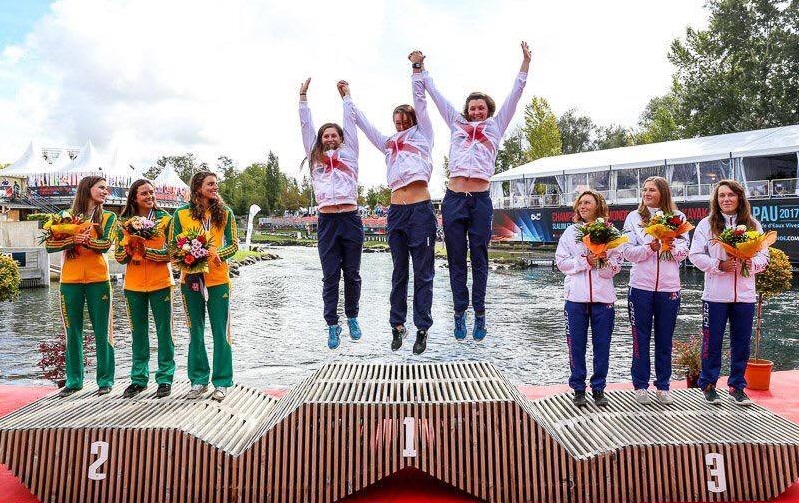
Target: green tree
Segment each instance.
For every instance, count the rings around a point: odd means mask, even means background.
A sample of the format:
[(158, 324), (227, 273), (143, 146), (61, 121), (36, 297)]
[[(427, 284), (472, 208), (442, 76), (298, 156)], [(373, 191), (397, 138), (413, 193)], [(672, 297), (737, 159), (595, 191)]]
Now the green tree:
[(444, 178), (443, 187), (445, 191), (446, 191), (448, 187), (449, 177), (450, 179), (449, 161), (448, 156), (445, 155), (443, 159), (442, 166), (443, 166)]
[(148, 179), (153, 179), (158, 176), (165, 166), (170, 162), (178, 175), (184, 182), (188, 184), (195, 173), (202, 171), (207, 171), (208, 167), (207, 163), (198, 161), (194, 153), (189, 152), (183, 155), (175, 156), (163, 156), (156, 161), (156, 164), (147, 169), (144, 174)]
[(522, 130), (528, 145), (526, 156), (529, 161), (548, 156), (560, 155), (562, 151), (562, 143), (556, 117), (552, 111), (547, 100), (542, 97), (534, 96), (525, 108)]
[(572, 108), (558, 118), (557, 124), (561, 139), (563, 154), (569, 154), (593, 150), (596, 148), (594, 138), (598, 129), (590, 117), (585, 115), (578, 115), (577, 110)]
[(685, 138), (684, 125), (679, 122), (678, 98), (673, 94), (668, 94), (663, 96), (652, 98), (642, 114), (638, 124), (638, 131), (634, 136), (635, 144), (643, 144), (661, 142)]
[(495, 164), (495, 173), (500, 173), (512, 168), (522, 165), (528, 162), (524, 140), (524, 135), (519, 127), (505, 138), (501, 147), (498, 151)]
[(366, 205), (373, 209), (378, 204), (385, 206), (390, 204), (391, 194), (391, 189), (385, 185), (381, 185), (376, 187), (370, 187), (367, 191), (365, 198)]
[(597, 137), (595, 141), (595, 150), (601, 150), (634, 145), (633, 137), (627, 129), (620, 125), (612, 125), (608, 126), (599, 127), (597, 131)]
[(676, 68), (672, 91), (679, 103), (679, 122), (685, 123), (687, 136), (719, 134), (799, 123), (799, 0), (708, 0), (706, 5), (710, 12), (708, 29), (698, 31), (688, 27), (685, 39), (672, 41), (668, 57)]

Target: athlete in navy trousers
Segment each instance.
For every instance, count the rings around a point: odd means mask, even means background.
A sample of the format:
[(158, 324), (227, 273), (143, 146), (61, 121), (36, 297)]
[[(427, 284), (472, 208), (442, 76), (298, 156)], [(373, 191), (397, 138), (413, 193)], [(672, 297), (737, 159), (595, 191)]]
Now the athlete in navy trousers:
[(454, 309), (454, 337), (461, 342), (467, 337), (466, 314), (469, 304), (469, 294), (467, 284), (467, 250), (471, 258), (473, 276), (472, 304), (475, 316), (473, 338), (479, 341), (486, 337), (485, 296), (488, 272), (488, 246), (491, 234), (492, 205), (488, 190), (498, 151), (503, 136), (514, 114), (524, 88), (531, 59), (531, 53), (526, 43), (522, 42), (523, 61), (510, 94), (494, 116), (496, 105), (492, 98), (484, 93), (474, 92), (469, 95), (462, 111), (458, 110), (440, 94), (427, 72), (423, 72), (426, 89), (451, 131), (449, 158), (450, 179), (442, 205), (442, 216)]
[[(387, 234), (393, 262), (392, 285), (390, 300), (391, 305), (389, 322), (392, 330), (391, 348), (395, 351), (400, 349), (407, 334), (406, 324), (409, 274), (409, 258), (413, 266), (413, 322), (417, 329), (413, 352), (418, 355), (426, 350), (428, 331), (433, 324), (432, 311), (435, 242), (437, 223), (428, 188), (432, 167), (430, 155), (433, 143), (433, 129), (427, 112), (422, 72), (424, 56), (418, 50), (409, 55), (413, 67), (412, 82), (413, 105), (398, 105), (393, 111), (392, 116), (396, 132), (390, 136), (383, 134), (369, 122), (361, 111), (355, 107), (356, 123), (373, 145), (385, 154), (388, 184), (392, 191), (387, 220)], [(344, 86), (344, 96), (349, 96), (349, 86)]]
[(316, 132), (307, 102), (307, 93), (311, 78), (301, 84), (299, 110), (302, 136), (311, 171), (311, 181), (319, 209), (318, 228), (318, 248), (323, 274), (323, 290), (324, 318), (328, 326), (328, 348), (335, 349), (339, 346), (341, 329), (338, 315), (339, 285), (343, 270), (345, 308), (351, 341), (358, 342), (362, 334), (357, 320), (361, 287), (360, 266), (364, 235), (361, 219), (357, 212), (358, 146), (354, 107), (350, 98), (343, 93), (347, 82), (341, 81), (336, 85), (344, 101), (343, 128), (335, 123), (325, 123)]
[[(564, 281), (566, 333), (570, 368), (569, 386), (574, 390), (574, 403), (578, 406), (586, 406), (586, 384), (587, 372), (585, 359), (589, 324), (591, 328), (593, 355), (593, 372), (590, 381), (594, 403), (599, 406), (607, 406), (609, 402), (604, 392), (609, 365), (611, 335), (614, 327), (616, 294), (612, 279), (620, 270), (621, 248), (608, 251), (604, 256), (597, 256), (589, 251), (579, 238), (578, 225), (608, 218), (608, 207), (603, 197), (593, 190), (586, 190), (575, 200), (573, 222), (560, 237), (556, 251), (556, 267), (566, 275)], [(600, 259), (604, 260), (605, 264), (600, 264)]]

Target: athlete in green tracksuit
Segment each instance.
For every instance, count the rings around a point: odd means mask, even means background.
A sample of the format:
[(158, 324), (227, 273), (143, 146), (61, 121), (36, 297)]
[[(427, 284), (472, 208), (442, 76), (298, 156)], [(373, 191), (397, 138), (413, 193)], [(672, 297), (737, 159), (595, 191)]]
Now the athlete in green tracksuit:
[(87, 307), (96, 342), (97, 382), (100, 394), (108, 394), (113, 386), (115, 366), (111, 309), (112, 299), (108, 266), (105, 254), (110, 248), (117, 216), (112, 212), (103, 210), (103, 203), (108, 193), (106, 180), (98, 176), (83, 177), (78, 186), (75, 200), (69, 214), (82, 215), (93, 223), (72, 235), (65, 234), (55, 228), (49, 228), (53, 232), (46, 242), (46, 248), (49, 253), (62, 251), (62, 271), (60, 281), (60, 291), (61, 311), (66, 340), (65, 362), (66, 384), (58, 396), (65, 397), (83, 388), (84, 370), (83, 337), (84, 305)]
[(132, 335), (132, 352), (131, 383), (123, 393), (124, 397), (131, 398), (146, 389), (150, 375), (149, 309), (153, 313), (158, 344), (158, 366), (154, 376), (158, 386), (156, 397), (164, 397), (170, 395), (175, 367), (172, 328), (172, 288), (174, 284), (166, 242), (171, 220), (170, 215), (156, 205), (153, 185), (147, 180), (141, 179), (134, 182), (129, 189), (127, 203), (120, 217), (121, 221), (130, 223), (133, 216), (143, 217), (156, 223), (156, 234), (147, 240), (131, 236), (120, 224), (115, 257), (118, 262), (126, 264), (124, 291)]
[[(177, 248), (182, 233), (194, 229), (204, 229), (210, 238), (209, 244), (208, 273), (202, 273), (202, 284), (193, 281), (187, 284), (187, 275), (183, 274), (181, 280), (181, 289), (191, 336), (188, 359), (188, 375), (193, 387), (186, 398), (198, 399), (206, 392), (209, 376), (215, 388), (212, 398), (218, 401), (225, 399), (227, 388), (233, 385), (232, 355), (229, 312), (230, 300), (230, 280), (227, 260), (238, 251), (238, 238), (234, 214), (224, 203), (219, 195), (216, 175), (209, 172), (201, 172), (193, 176), (190, 186), (191, 203), (176, 210), (173, 217), (169, 241), (173, 250)], [(208, 313), (213, 339), (213, 371), (210, 367), (204, 340), (206, 308)]]

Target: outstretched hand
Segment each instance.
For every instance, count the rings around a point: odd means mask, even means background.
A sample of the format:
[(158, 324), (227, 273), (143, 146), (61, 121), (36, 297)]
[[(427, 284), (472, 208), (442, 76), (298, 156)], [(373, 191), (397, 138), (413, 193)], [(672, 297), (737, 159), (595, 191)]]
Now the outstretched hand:
[(310, 76), (307, 80), (306, 80), (301, 84), (299, 93), (301, 97), (304, 97), (307, 93), (311, 80)]
[(531, 50), (526, 42), (522, 41), (521, 46), (523, 54), (523, 60), (521, 68), (521, 72), (528, 72), (530, 63), (532, 58)]
[(340, 80), (337, 84), (337, 88), (341, 97), (344, 98), (344, 97), (349, 95), (350, 93), (349, 86), (348, 82), (344, 80)]

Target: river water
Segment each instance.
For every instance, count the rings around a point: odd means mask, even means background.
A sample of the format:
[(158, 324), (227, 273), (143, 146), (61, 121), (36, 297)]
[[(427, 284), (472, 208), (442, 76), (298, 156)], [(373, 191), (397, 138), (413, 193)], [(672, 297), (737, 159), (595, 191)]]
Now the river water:
[[(328, 362), (408, 363), (412, 362), (491, 361), (515, 384), (564, 384), (568, 378), (562, 294), (562, 274), (544, 267), (518, 271), (493, 271), (489, 276), (487, 308), (489, 335), (481, 344), (470, 340), (460, 344), (452, 338), (453, 321), (448, 272), (443, 261), (437, 261), (433, 309), (434, 325), (430, 331), (427, 351), (418, 358), (410, 353), (415, 333), (409, 311), (409, 337), (399, 352), (390, 351), (389, 304), (391, 259), (388, 253), (364, 254), (361, 272), (363, 280), (360, 320), (364, 334), (361, 343), (353, 343), (348, 339), (345, 319), (341, 311), (344, 330), (340, 349), (331, 352), (326, 345), (327, 330), (322, 317), (321, 271), (316, 248), (290, 247), (275, 249), (281, 260), (262, 262), (241, 268), (242, 276), (234, 279), (231, 301), (234, 348), (234, 380), (259, 389), (289, 387)], [(0, 303), (0, 383), (47, 384), (38, 367), (40, 342), (54, 339), (62, 328), (58, 307), (58, 283), (49, 288), (25, 289), (17, 301)], [(775, 370), (799, 369), (799, 289), (795, 289), (771, 301), (765, 309), (763, 356), (775, 361)], [(626, 305), (627, 271), (616, 276), (618, 298), (608, 381), (630, 381), (631, 341)], [(675, 336), (679, 339), (700, 331), (701, 274), (687, 269), (683, 274), (683, 300)], [(130, 368), (130, 336), (121, 283), (115, 283), (113, 308), (118, 381), (125, 381)], [(185, 380), (188, 337), (180, 295), (175, 295), (174, 334), (176, 345), (177, 379)], [(89, 365), (87, 379), (93, 379), (94, 367)], [(156, 365), (154, 347), (150, 367)], [(468, 324), (471, 329), (473, 319), (470, 312)], [(210, 329), (206, 335), (210, 351)]]

